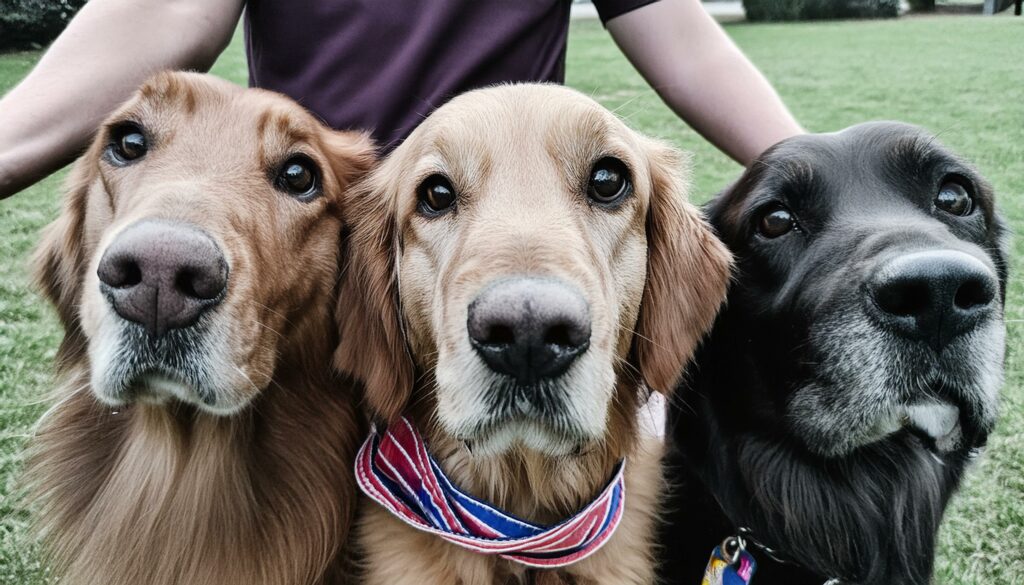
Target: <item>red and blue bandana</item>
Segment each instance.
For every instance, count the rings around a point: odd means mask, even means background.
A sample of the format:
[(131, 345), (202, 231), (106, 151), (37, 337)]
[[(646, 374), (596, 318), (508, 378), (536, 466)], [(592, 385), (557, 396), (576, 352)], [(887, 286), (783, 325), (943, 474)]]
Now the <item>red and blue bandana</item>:
[(496, 555), (531, 567), (552, 568), (569, 565), (594, 553), (612, 536), (621, 519), (625, 502), (624, 461), (619, 463), (609, 483), (595, 500), (571, 518), (550, 527), (539, 526), (517, 518), (471, 496), (454, 486), (427, 451), (423, 440), (412, 424), (404, 417), (392, 424), (382, 436), (374, 429), (358, 453), (355, 465), (356, 479), (363, 492), (398, 518), (417, 529), (434, 534), (450, 542), (478, 553)]

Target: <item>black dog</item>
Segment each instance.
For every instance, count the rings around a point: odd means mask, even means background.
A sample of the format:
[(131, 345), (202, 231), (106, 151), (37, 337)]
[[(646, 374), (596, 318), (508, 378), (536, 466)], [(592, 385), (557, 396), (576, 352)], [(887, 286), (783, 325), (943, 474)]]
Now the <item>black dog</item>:
[(927, 584), (932, 572), (936, 533), (945, 507), (970, 460), (981, 450), (995, 421), (997, 394), (1002, 381), (1005, 330), (1002, 306), (1007, 275), (1003, 224), (995, 210), (991, 188), (976, 171), (918, 128), (895, 123), (869, 123), (834, 134), (798, 136), (773, 147), (707, 209), (713, 225), (737, 257), (737, 274), (727, 304), (693, 364), (670, 419), (677, 454), (668, 478), (677, 483), (663, 540), (663, 573), (667, 583), (698, 584), (711, 549), (727, 537), (748, 529), (748, 548), (760, 565), (754, 580), (757, 585), (819, 585), (829, 579), (864, 585)]

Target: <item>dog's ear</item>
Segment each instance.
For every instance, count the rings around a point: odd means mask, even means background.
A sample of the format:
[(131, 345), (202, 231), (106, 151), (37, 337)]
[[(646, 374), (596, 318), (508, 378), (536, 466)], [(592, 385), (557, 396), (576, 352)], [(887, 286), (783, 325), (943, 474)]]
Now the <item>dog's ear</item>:
[(684, 156), (674, 149), (652, 141), (649, 148), (651, 183), (651, 195), (646, 227), (648, 248), (647, 276), (634, 343), (636, 364), (646, 385), (652, 389), (666, 394), (673, 391), (698, 343), (709, 330), (725, 298), (731, 270), (731, 256), (727, 249), (715, 236), (698, 209), (687, 201), (688, 178), (684, 169)]
[(93, 148), (75, 164), (66, 184), (62, 210), (58, 218), (44, 229), (41, 241), (35, 251), (32, 260), (35, 285), (55, 307), (65, 331), (57, 356), (58, 368), (72, 362), (84, 353), (86, 342), (81, 331), (78, 313), (86, 267), (89, 261), (91, 246), (87, 240), (85, 226), (89, 192), (96, 182), (96, 154)]
[(331, 169), (339, 184), (340, 192), (345, 192), (354, 184), (362, 179), (373, 169), (377, 162), (376, 147), (371, 137), (364, 132), (326, 130), (323, 139), (324, 149), (330, 156)]
[(403, 336), (397, 286), (396, 257), (398, 252), (396, 211), (385, 180), (372, 174), (346, 194), (344, 209), (346, 229), (343, 271), (337, 307), (340, 341), (334, 356), (335, 367), (363, 382), (368, 406), (376, 418), (387, 422), (401, 414), (409, 400), (413, 382), (413, 363)]

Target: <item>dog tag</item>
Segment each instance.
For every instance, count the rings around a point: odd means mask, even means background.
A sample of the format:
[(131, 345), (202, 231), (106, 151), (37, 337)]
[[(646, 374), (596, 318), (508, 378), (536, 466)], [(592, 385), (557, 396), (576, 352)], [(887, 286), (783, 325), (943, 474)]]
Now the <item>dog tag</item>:
[(701, 585), (748, 585), (751, 581), (756, 568), (756, 560), (741, 546), (737, 546), (734, 554), (728, 556), (723, 554), (723, 546), (735, 539), (729, 539), (721, 546), (716, 546), (712, 553), (707, 565)]

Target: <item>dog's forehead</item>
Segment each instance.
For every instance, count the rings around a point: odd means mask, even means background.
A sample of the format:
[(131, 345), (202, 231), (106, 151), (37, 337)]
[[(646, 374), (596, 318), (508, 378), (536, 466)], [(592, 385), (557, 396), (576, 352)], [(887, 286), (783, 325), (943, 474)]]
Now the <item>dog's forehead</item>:
[(621, 120), (590, 98), (572, 89), (550, 84), (516, 84), (491, 87), (466, 93), (455, 98), (440, 108), (426, 120), (408, 141), (426, 149), (437, 149), (449, 159), (466, 159), (486, 153), (504, 158), (518, 158), (536, 155), (551, 157), (552, 153), (590, 155), (589, 151), (607, 149), (609, 142), (624, 147), (632, 134)]
[[(757, 184), (778, 187), (804, 187), (803, 192), (810, 195), (822, 189), (845, 194), (837, 204), (868, 197), (893, 202), (893, 194), (909, 181), (932, 181), (929, 171), (937, 166), (969, 171), (969, 166), (940, 143), (934, 136), (920, 128), (908, 124), (889, 122), (873, 122), (857, 125), (836, 133), (802, 135), (783, 141), (771, 149), (755, 164), (757, 168), (752, 177)], [(797, 189), (790, 194), (798, 194), (801, 189)]]
[(762, 161), (769, 166), (777, 166), (792, 162), (821, 167), (862, 163), (866, 157), (885, 157), (895, 149), (912, 143), (924, 136), (923, 132), (911, 126), (900, 124), (878, 123), (856, 125), (838, 132), (799, 135), (780, 142), (762, 156)]
[(870, 122), (853, 126), (839, 132), (801, 135), (782, 141), (765, 152), (724, 195), (712, 202), (710, 209), (713, 220), (722, 228), (737, 227), (760, 206), (781, 199), (788, 205), (795, 205), (805, 214), (811, 212), (822, 217), (838, 214), (874, 213), (880, 206), (892, 208), (914, 204), (907, 196), (920, 189), (922, 197), (937, 179), (932, 176), (934, 168), (945, 168), (967, 173), (977, 178), (968, 165), (941, 144), (933, 135), (916, 126), (894, 122)]
[[(113, 117), (112, 121), (130, 120), (168, 135), (188, 137), (197, 144), (215, 148), (228, 142), (232, 147), (222, 154), (245, 151), (244, 146), (261, 143), (265, 146), (287, 148), (293, 144), (313, 141), (319, 132), (319, 123), (306, 111), (283, 96), (263, 90), (244, 88), (210, 76), (187, 73), (164, 73), (146, 82), (137, 93), (135, 98)], [(180, 132), (180, 128), (187, 128), (189, 132)]]
[(945, 160), (958, 160), (958, 157), (941, 144), (936, 137), (923, 129), (909, 124), (894, 122), (871, 122), (855, 125), (838, 132), (800, 135), (779, 143), (766, 154), (764, 161), (767, 166), (786, 169), (788, 165), (804, 165), (820, 172), (853, 173), (885, 169), (895, 164), (922, 165), (930, 161)]

